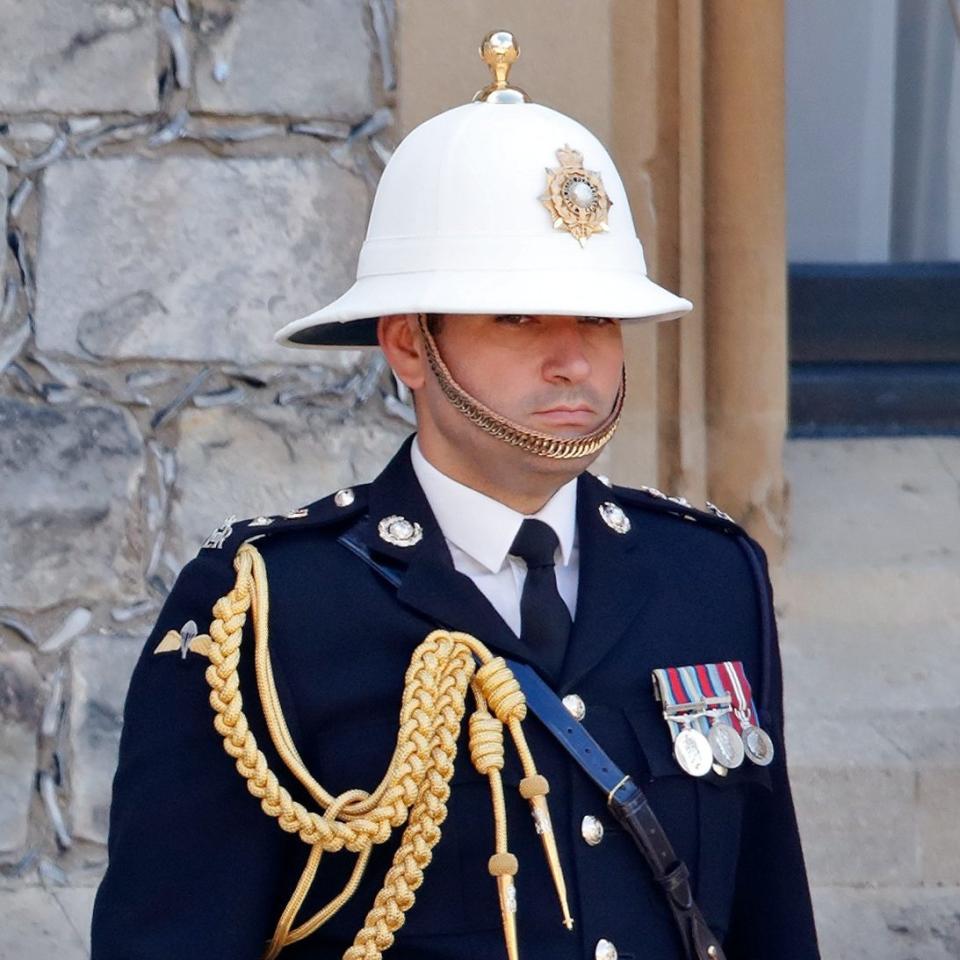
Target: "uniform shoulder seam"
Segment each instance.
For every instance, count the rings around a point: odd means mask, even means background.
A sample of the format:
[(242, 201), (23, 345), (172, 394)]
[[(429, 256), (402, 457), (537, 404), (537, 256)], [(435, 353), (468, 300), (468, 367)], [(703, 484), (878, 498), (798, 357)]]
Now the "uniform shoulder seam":
[(725, 532), (747, 535), (745, 529), (728, 514), (708, 500), (704, 509), (695, 506), (682, 496), (672, 496), (650, 486), (644, 486), (637, 488), (614, 486), (612, 491), (624, 502), (650, 511), (700, 523), (713, 529)]
[(279, 514), (257, 516), (241, 520), (234, 515), (228, 516), (207, 538), (200, 546), (200, 554), (223, 550), (232, 554), (245, 542), (288, 532), (328, 526), (355, 517), (366, 508), (368, 483), (351, 487), (344, 487), (308, 505)]

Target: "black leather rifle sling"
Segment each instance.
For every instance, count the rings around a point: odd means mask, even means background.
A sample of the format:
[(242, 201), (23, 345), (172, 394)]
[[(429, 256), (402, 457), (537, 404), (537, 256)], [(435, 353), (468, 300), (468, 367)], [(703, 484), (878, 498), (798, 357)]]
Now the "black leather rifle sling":
[[(692, 895), (688, 867), (676, 855), (666, 834), (639, 786), (612, 761), (584, 727), (571, 716), (558, 697), (530, 666), (508, 660), (508, 664), (521, 686), (529, 708), (606, 796), (609, 809), (636, 843), (666, 898), (677, 927), (688, 960), (726, 960), (718, 939), (713, 935)], [(347, 531), (338, 540), (396, 587), (400, 581), (398, 573), (374, 559), (363, 542)]]

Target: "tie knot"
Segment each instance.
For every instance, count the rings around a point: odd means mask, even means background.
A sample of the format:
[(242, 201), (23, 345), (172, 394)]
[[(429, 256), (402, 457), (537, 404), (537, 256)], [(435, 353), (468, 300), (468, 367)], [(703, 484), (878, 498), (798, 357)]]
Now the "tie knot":
[(540, 567), (553, 566), (555, 554), (559, 541), (557, 535), (551, 526), (544, 522), (536, 519), (524, 519), (510, 549), (509, 553), (524, 560), (528, 567)]

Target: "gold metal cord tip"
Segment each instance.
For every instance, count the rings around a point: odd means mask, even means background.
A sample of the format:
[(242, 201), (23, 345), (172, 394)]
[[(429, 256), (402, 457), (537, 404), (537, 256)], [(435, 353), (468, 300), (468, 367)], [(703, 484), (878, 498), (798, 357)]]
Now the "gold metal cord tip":
[(491, 83), (476, 93), (473, 99), (477, 101), (496, 103), (519, 103), (530, 102), (529, 96), (522, 90), (509, 84), (508, 75), (511, 67), (520, 55), (520, 48), (513, 34), (504, 30), (496, 30), (486, 34), (479, 48), (480, 57), (489, 67), (493, 78)]
[(508, 960), (519, 960), (516, 920), (516, 893), (512, 876), (504, 874), (496, 877), (501, 914), (504, 932), (505, 943)]
[(542, 795), (528, 797), (537, 831), (540, 836), (545, 855), (561, 908), (563, 925), (570, 931), (573, 927), (573, 920), (570, 914), (566, 887), (546, 798)]

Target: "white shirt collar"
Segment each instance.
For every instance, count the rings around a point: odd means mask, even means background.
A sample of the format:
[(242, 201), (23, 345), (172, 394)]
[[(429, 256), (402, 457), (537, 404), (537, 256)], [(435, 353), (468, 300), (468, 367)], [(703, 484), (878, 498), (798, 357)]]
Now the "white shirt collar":
[[(444, 537), (494, 573), (502, 569), (525, 515), (443, 474), (425, 458), (415, 436), (411, 449), (412, 466)], [(531, 516), (549, 524), (557, 534), (563, 566), (568, 564), (575, 544), (577, 479), (574, 478), (560, 488), (540, 510)]]

